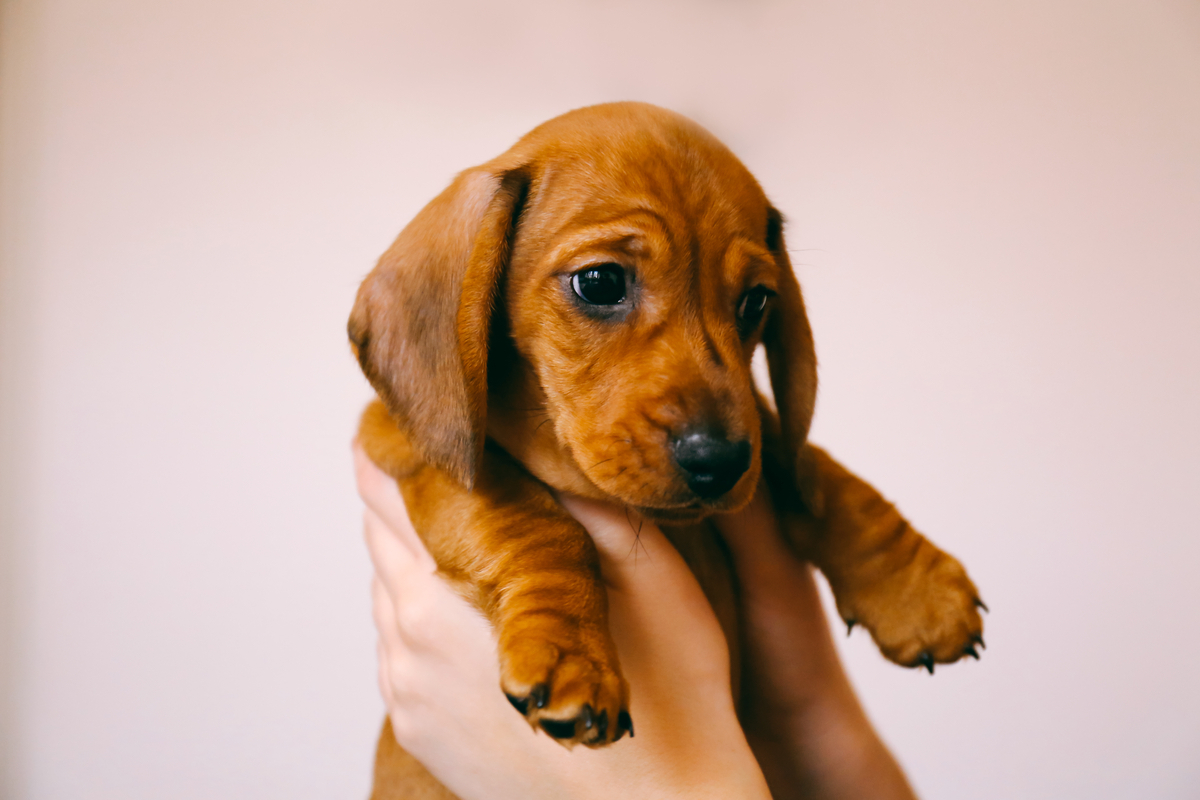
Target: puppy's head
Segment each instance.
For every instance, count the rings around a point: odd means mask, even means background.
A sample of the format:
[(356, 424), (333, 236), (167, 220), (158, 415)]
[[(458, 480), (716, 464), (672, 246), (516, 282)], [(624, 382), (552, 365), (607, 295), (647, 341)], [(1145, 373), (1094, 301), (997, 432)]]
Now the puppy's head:
[(749, 363), (758, 344), (765, 343), (787, 451), (795, 459), (807, 435), (816, 389), (815, 356), (803, 302), (783, 245), (782, 220), (744, 166), (707, 132), (682, 117), (648, 105), (627, 103), (579, 109), (542, 125), (493, 162), (465, 172), (411, 222), (363, 284), (350, 321), (350, 336), (367, 377), (428, 460), (471, 484), (487, 430), (489, 341), (495, 339), (512, 354), (490, 375), (492, 397), (534, 399), (539, 413), (505, 418), (504, 441), (516, 441), (527, 466), (560, 488), (612, 498), (663, 520), (686, 520), (741, 506), (753, 493), (761, 468), (761, 429)]

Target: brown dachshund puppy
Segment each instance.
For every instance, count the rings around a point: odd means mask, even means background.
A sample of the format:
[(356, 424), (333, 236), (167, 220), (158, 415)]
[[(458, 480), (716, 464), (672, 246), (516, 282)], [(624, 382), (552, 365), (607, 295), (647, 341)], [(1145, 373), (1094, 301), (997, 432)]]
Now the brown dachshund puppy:
[[(632, 731), (628, 692), (608, 630), (606, 595), (588, 532), (558, 505), (551, 489), (618, 503), (662, 525), (696, 572), (727, 633), (738, 677), (737, 590), (725, 549), (706, 517), (741, 508), (767, 478), (792, 547), (825, 573), (845, 621), (866, 627), (886, 657), (908, 667), (954, 662), (982, 643), (978, 593), (959, 563), (924, 539), (877, 492), (806, 441), (816, 394), (816, 363), (809, 323), (784, 242), (782, 218), (738, 159), (710, 134), (685, 118), (647, 104), (619, 103), (576, 110), (543, 124), (495, 160), (462, 173), (407, 226), (361, 286), (348, 324), (353, 348), (378, 397), (365, 411), (358, 438), (373, 461), (397, 480), (414, 524), (448, 580), (487, 615), (498, 635), (502, 691), (533, 726), (568, 744), (607, 745)], [(377, 755), (375, 797), (450, 796), (397, 745), (386, 723)], [(749, 365), (759, 343), (765, 345), (777, 411), (756, 391)]]

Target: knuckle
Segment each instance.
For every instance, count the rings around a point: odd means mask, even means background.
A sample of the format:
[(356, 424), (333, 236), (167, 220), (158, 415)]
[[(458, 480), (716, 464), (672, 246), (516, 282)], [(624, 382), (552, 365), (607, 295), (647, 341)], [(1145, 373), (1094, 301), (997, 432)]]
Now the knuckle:
[(389, 711), (393, 734), (399, 744), (404, 748), (411, 751), (416, 749), (420, 743), (420, 727), (404, 709), (393, 707)]
[(438, 625), (435, 616), (435, 605), (431, 596), (426, 592), (415, 592), (410, 596), (405, 598), (396, 611), (398, 623), (406, 637), (416, 642), (423, 643), (431, 641), (437, 636)]
[(415, 683), (413, 670), (409, 664), (407, 659), (403, 657), (391, 657), (384, 670), (385, 674), (383, 679), (387, 687), (387, 699), (390, 707), (403, 707), (410, 704), (415, 694), (413, 688)]

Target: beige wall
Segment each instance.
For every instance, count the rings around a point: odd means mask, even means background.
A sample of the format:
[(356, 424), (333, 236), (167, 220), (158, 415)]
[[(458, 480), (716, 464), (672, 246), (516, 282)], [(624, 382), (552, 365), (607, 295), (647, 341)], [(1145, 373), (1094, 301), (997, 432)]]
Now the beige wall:
[(366, 389), (345, 347), (343, 325), (357, 282), (399, 229), (459, 169), (498, 153), (529, 126), (569, 108), (607, 99), (647, 99), (696, 116), (739, 151), (786, 214), (817, 336), (823, 383), (814, 437), (881, 486), (933, 537), (968, 563), (991, 606), (984, 660), (923, 675), (887, 665), (860, 633), (845, 643), (844, 654), (873, 716), (927, 798), (1194, 798), (1200, 790), (1200, 525), (1200, 8), (1191, 0), (997, 0), (993, 2), (575, 2), (475, 3), (7, 0), (3, 25), (2, 490), (0, 600), (4, 799), (360, 798), (378, 718), (364, 553), (346, 446)]

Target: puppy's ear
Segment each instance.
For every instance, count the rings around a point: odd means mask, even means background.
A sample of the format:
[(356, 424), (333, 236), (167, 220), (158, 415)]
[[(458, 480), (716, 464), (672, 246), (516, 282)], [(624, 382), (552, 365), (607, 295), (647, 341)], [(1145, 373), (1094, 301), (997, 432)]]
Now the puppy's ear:
[(485, 441), (487, 389), (487, 354), (491, 316), (528, 180), (523, 169), (502, 171), (481, 167), (464, 172), (409, 223), (360, 287), (347, 327), (351, 343), (362, 369), (388, 409), (428, 462), (450, 472), (466, 486), (472, 486)]
[(799, 487), (810, 510), (819, 514), (819, 506), (823, 505), (805, 449), (805, 445), (814, 409), (817, 386), (816, 358), (812, 335), (799, 285), (792, 270), (783, 237), (783, 217), (775, 208), (768, 208), (767, 244), (780, 268), (780, 281), (775, 304), (764, 330), (763, 341), (767, 354), (772, 387), (780, 419), (784, 444)]

